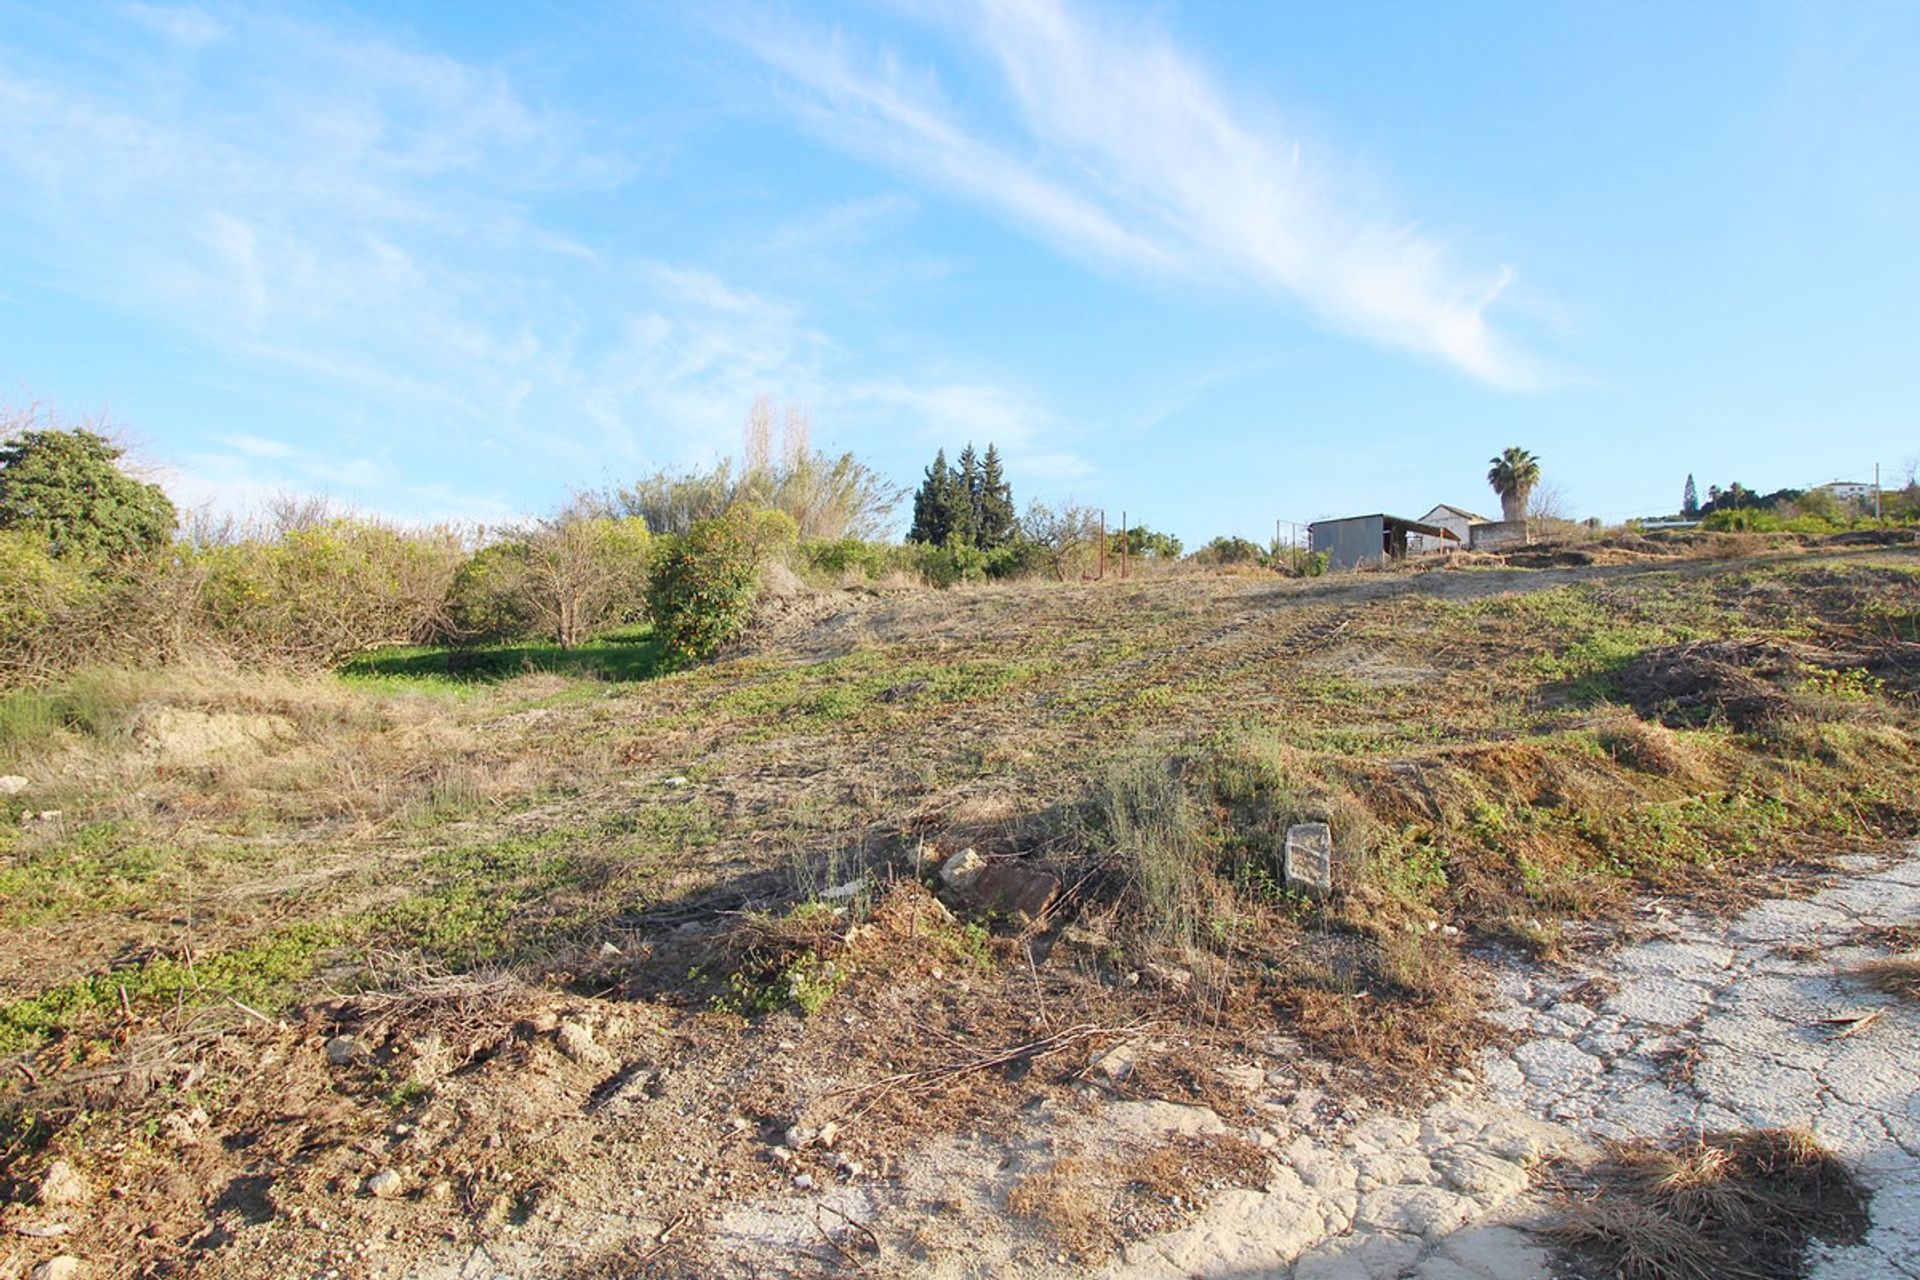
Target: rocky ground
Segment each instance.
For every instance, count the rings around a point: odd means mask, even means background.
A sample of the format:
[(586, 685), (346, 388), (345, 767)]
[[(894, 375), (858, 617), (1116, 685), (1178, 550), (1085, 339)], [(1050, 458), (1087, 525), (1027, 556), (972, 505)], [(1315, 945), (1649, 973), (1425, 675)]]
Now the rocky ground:
[[(1868, 864), (1803, 898), (1768, 900), (1727, 921), (1647, 905), (1634, 941), (1557, 969), (1507, 963), (1493, 1016), (1516, 1034), (1422, 1109), (1357, 1111), (1302, 1083), (1286, 1066), (1286, 1044), (1262, 1062), (1223, 1064), (1222, 1073), (1254, 1085), (1253, 1123), (1229, 1122), (1205, 1107), (1135, 1100), (1045, 1107), (1022, 1118), (1012, 1138), (977, 1135), (935, 1144), (883, 1178), (828, 1180), (735, 1210), (717, 1226), (710, 1256), (740, 1275), (888, 1274), (954, 1277), (1100, 1275), (1106, 1280), (1249, 1280), (1266, 1276), (1307, 1280), (1509, 1280), (1570, 1274), (1538, 1231), (1558, 1212), (1550, 1171), (1591, 1162), (1606, 1139), (1771, 1126), (1808, 1128), (1872, 1190), (1870, 1232), (1852, 1246), (1816, 1245), (1808, 1273), (1819, 1280), (1920, 1275), (1920, 1011), (1848, 978), (1852, 965), (1885, 952), (1875, 933), (1920, 920), (1920, 851), (1888, 865)], [(1054, 1169), (1209, 1137), (1265, 1152), (1257, 1177), (1213, 1190), (1201, 1211), (1177, 1229), (1134, 1240), (1101, 1267), (1078, 1266), (1044, 1217), (1078, 1212), (1071, 1195), (1040, 1201), (1028, 1218), (1006, 1212), (1010, 1200)], [(437, 1278), (557, 1275), (537, 1252), (505, 1245), (463, 1252), (416, 1273)], [(1099, 1082), (1126, 1074), (1127, 1053), (1095, 1060), (1087, 1097), (1104, 1097)]]

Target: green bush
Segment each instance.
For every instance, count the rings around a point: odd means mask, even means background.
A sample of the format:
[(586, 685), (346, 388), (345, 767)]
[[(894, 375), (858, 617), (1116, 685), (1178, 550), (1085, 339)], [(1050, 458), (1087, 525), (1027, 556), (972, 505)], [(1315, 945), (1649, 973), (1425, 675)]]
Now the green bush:
[(739, 634), (751, 617), (759, 582), (759, 568), (770, 547), (777, 544), (781, 531), (762, 514), (736, 508), (722, 516), (694, 523), (685, 535), (659, 538), (647, 591), (648, 606), (669, 664), (684, 665), (707, 659)]
[(507, 542), (485, 547), (468, 559), (455, 574), (447, 594), (448, 639), (458, 643), (493, 643), (525, 639), (535, 635), (535, 612), (518, 587), (524, 575), (527, 548), (524, 543)]
[(450, 532), (408, 532), (372, 520), (340, 518), (283, 533), (275, 540), (250, 540), (205, 548), (193, 554), (199, 589), (190, 622), (197, 636), (236, 656), (255, 661), (331, 666), (354, 654), (387, 645), (416, 642), (444, 632), (448, 589), (464, 560), (463, 547)]
[(1787, 517), (1770, 510), (1751, 507), (1735, 507), (1712, 512), (1701, 521), (1701, 528), (1712, 532), (1789, 533), (1813, 534), (1828, 533), (1845, 526), (1814, 515)]
[(1029, 577), (1048, 571), (1051, 562), (1045, 549), (1023, 538), (988, 551), (986, 570), (988, 577), (997, 580), (1008, 580)]
[(93, 431), (47, 428), (26, 431), (0, 445), (0, 529), (19, 531), (40, 539), (53, 556), (97, 560), (121, 559), (155, 552), (170, 543), (178, 521), (173, 505), (159, 486), (128, 477), (116, 464), (125, 451)]
[(955, 541), (938, 546), (922, 545), (916, 547), (920, 575), (930, 586), (948, 588), (963, 582), (983, 582), (988, 574), (989, 553), (967, 543)]

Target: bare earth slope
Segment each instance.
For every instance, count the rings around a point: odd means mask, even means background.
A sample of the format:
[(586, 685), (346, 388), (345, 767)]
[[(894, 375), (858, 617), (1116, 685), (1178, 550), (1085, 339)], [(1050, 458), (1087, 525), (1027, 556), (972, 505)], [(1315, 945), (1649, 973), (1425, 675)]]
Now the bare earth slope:
[[(1321, 583), (1214, 577), (810, 599), (723, 663), (642, 684), (528, 676), (459, 690), (193, 672), (95, 678), (61, 695), (66, 730), (15, 756), (24, 777), (0, 865), (1, 1277), (71, 1254), (100, 1275), (1159, 1275), (1521, 1274), (1545, 1255), (1531, 1228), (1554, 1210), (1543, 1159), (1591, 1160), (1597, 1140), (1674, 1124), (1809, 1125), (1878, 1189), (1871, 1233), (1823, 1266), (1910, 1265), (1913, 1119), (1890, 1101), (1915, 1060), (1916, 1005), (1836, 978), (1837, 964), (1914, 946), (1911, 868), (1870, 871), (1920, 828), (1920, 553), (1897, 547), (1811, 549), (1746, 559), (1355, 576)], [(1062, 888), (1038, 919), (945, 888), (936, 868), (962, 847)], [(1286, 888), (1278, 847), (1295, 820), (1332, 823), (1336, 893), (1324, 904)], [(1855, 1035), (1809, 1026), (1843, 1005), (1883, 1011)], [(1802, 951), (1766, 930), (1807, 911)]]

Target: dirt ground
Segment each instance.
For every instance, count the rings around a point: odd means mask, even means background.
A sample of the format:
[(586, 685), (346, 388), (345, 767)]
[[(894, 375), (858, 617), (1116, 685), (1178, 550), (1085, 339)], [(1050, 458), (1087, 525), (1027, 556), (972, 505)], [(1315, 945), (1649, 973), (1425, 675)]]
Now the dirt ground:
[[(1393, 1146), (1385, 1129), (1477, 1090), (1525, 1031), (1494, 1013), (1512, 972), (1569, 973), (1634, 929), (1648, 901), (1727, 919), (1920, 829), (1915, 693), (1920, 687), (1920, 551), (1878, 546), (1789, 548), (1711, 560), (1622, 551), (1616, 563), (1475, 567), (1308, 582), (1226, 576), (803, 598), (722, 663), (645, 683), (527, 675), (489, 685), (270, 679), (225, 671), (122, 675), (67, 692), (62, 731), (16, 752), (0, 878), (0, 1278), (73, 1256), (94, 1276), (1054, 1275), (1140, 1265), (1168, 1240), (1233, 1239), (1223, 1222), (1285, 1193), (1320, 1216), (1283, 1263), (1367, 1224), (1301, 1192), (1320, 1152)], [(1530, 1153), (1463, 1192), (1477, 1221), (1529, 1188), (1557, 1116), (1516, 1096), (1502, 1125), (1475, 1111), (1477, 1142)], [(938, 867), (967, 847), (1008, 873), (1054, 877), (1060, 891), (1035, 918), (946, 886)], [(1333, 824), (1337, 891), (1317, 902), (1282, 882), (1275, 843), (1300, 818)], [(1125, 785), (1150, 795), (1167, 828), (1120, 823)]]

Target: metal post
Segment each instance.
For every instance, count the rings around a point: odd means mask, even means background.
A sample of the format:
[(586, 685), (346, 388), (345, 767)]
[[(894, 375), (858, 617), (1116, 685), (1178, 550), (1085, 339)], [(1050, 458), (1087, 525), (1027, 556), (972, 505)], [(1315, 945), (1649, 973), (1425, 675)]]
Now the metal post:
[(1100, 515), (1100, 535), (1098, 565), (1098, 579), (1104, 580), (1107, 558), (1107, 534), (1106, 517), (1103, 509)]
[(1123, 581), (1128, 578), (1130, 553), (1130, 539), (1128, 514), (1123, 508), (1122, 523), (1122, 543), (1121, 552)]

